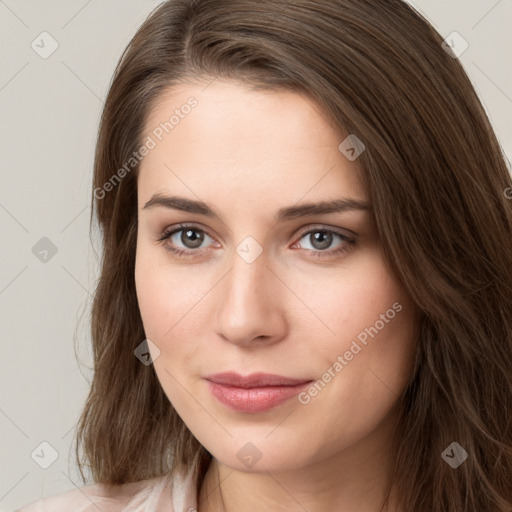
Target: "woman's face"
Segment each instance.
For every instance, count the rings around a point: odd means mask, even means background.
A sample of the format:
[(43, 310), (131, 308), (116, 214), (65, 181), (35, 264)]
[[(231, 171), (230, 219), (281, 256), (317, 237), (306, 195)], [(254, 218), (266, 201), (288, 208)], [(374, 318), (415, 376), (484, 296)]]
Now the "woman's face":
[[(368, 202), (358, 176), (358, 165), (348, 141), (339, 149), (346, 136), (333, 129), (312, 100), (293, 92), (255, 92), (240, 84), (215, 80), (210, 86), (183, 84), (168, 90), (150, 114), (144, 131), (147, 146), (138, 177), (138, 230), (135, 277), (139, 305), (157, 376), (171, 403), (199, 442), (223, 464), (242, 471), (268, 471), (306, 467), (365, 446), (370, 457), (388, 440), (395, 405), (410, 378), (415, 347), (414, 310), (406, 294), (383, 260), (380, 243), (368, 209), (344, 208), (341, 201)], [(209, 382), (206, 377), (230, 371), (245, 376), (262, 372), (307, 382), (301, 386), (279, 386), (262, 390), (270, 381), (252, 383), (252, 391)], [(314, 204), (340, 201), (338, 208), (313, 207)]]

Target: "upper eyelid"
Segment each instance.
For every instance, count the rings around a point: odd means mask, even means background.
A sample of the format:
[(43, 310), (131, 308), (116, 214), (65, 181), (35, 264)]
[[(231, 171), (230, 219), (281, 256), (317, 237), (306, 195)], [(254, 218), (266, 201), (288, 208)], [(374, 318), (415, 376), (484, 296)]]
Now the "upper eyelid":
[[(345, 236), (345, 237), (349, 238), (353, 236), (356, 237), (356, 233), (346, 229), (342, 228), (338, 228), (332, 227), (325, 225), (319, 224), (304, 228), (304, 230), (299, 230), (295, 236), (302, 236), (307, 234), (313, 231), (323, 231), (332, 232), (341, 236)], [(342, 230), (349, 231), (351, 235), (344, 234)]]

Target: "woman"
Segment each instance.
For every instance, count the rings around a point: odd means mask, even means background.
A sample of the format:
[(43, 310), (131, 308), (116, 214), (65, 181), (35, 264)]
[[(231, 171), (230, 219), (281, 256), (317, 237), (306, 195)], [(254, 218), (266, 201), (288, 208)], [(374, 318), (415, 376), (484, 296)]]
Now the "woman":
[(161, 511), (273, 510), (444, 511), (512, 511), (512, 416), (512, 181), (492, 127), (460, 62), (430, 25), (403, 1), (170, 0), (160, 5), (143, 24), (120, 59), (103, 112), (96, 152), (92, 203), (103, 233), (104, 254), (92, 315), (95, 376), (79, 426), (77, 448), (81, 470), (89, 468), (95, 484), (36, 502), (22, 511)]

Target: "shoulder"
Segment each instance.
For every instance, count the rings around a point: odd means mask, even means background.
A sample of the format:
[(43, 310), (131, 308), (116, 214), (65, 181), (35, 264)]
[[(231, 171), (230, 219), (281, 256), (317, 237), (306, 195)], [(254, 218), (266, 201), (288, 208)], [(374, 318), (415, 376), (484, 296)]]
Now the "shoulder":
[(144, 502), (158, 500), (164, 488), (168, 488), (169, 475), (165, 475), (147, 480), (120, 485), (110, 485), (98, 483), (77, 488), (69, 491), (39, 499), (30, 503), (19, 509), (15, 512), (99, 512), (121, 512), (131, 510), (135, 503), (140, 507)]

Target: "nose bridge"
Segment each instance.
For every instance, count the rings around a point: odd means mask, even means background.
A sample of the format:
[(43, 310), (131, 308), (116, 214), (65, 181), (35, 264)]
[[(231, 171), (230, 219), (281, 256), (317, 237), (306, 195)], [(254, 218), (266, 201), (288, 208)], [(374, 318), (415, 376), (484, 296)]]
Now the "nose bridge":
[(279, 298), (280, 294), (278, 281), (269, 267), (269, 260), (261, 248), (256, 252), (257, 248), (248, 241), (248, 245), (240, 244), (233, 253), (230, 262), (230, 270), (220, 289), (217, 308), (217, 332), (230, 341), (236, 343), (244, 343), (259, 337), (275, 338), (285, 324)]
[(231, 270), (227, 284), (224, 293), (224, 299), (233, 305), (241, 308), (251, 305), (252, 309), (264, 303), (268, 295), (266, 288), (272, 286), (269, 280), (270, 269), (268, 268), (269, 260), (260, 248), (260, 254), (255, 254), (255, 248), (241, 243), (233, 255), (231, 262)]

